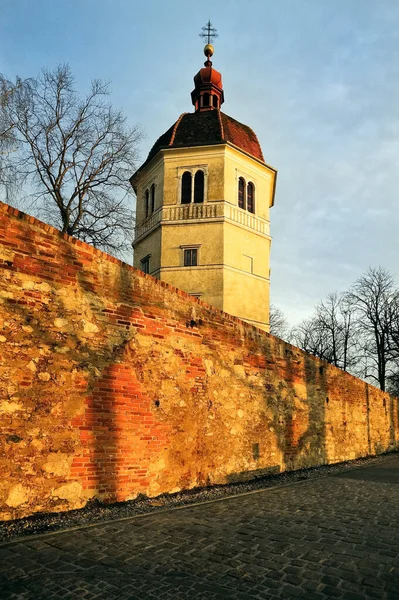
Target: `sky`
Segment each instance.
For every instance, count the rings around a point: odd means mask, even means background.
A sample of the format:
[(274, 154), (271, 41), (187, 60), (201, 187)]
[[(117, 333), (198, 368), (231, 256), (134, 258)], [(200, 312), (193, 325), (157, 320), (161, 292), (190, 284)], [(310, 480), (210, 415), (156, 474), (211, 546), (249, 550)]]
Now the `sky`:
[(218, 31), (212, 65), (223, 74), (225, 101), (222, 111), (255, 129), (266, 161), (278, 170), (275, 205), (271, 211), (272, 252), (271, 257), (271, 301), (284, 311), (292, 325), (311, 314), (314, 305), (332, 291), (344, 291), (371, 266), (383, 266), (399, 280), (399, 0), (215, 0), (206, 4), (186, 0), (0, 0), (0, 72), (9, 78), (38, 76), (42, 68), (52, 68), (61, 62), (70, 64), (79, 91), (84, 95), (94, 77), (111, 81), (111, 103), (125, 112), (130, 125), (140, 124), (146, 133), (139, 152), (143, 161), (155, 140), (176, 121), (180, 113), (193, 111), (190, 97), (194, 76), (203, 63), (203, 43), (198, 34), (209, 17)]

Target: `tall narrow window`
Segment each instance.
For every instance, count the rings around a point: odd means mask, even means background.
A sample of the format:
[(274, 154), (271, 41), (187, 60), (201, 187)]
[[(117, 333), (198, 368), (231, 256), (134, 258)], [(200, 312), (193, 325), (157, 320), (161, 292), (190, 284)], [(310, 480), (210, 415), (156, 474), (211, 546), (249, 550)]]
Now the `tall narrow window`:
[(151, 213), (153, 213), (155, 209), (155, 184), (152, 184), (151, 187)]
[(251, 213), (255, 213), (255, 188), (253, 183), (249, 181), (247, 188), (247, 210)]
[(192, 177), (190, 172), (187, 171), (183, 173), (181, 185), (181, 203), (183, 204), (187, 204), (191, 202)]
[(238, 205), (240, 208), (245, 209), (245, 180), (241, 177), (240, 176), (238, 183)]
[(194, 203), (202, 203), (204, 200), (204, 173), (202, 170), (198, 170), (195, 175), (194, 180)]
[(190, 248), (184, 250), (184, 266), (197, 266), (197, 259), (198, 253), (197, 248)]
[(210, 94), (208, 93), (204, 93), (203, 96), (203, 105), (204, 107), (208, 107), (210, 104)]
[(218, 99), (216, 95), (213, 95), (212, 98), (212, 103), (214, 108), (217, 108), (218, 106)]
[(149, 274), (150, 272), (150, 255), (148, 255), (142, 259), (141, 260), (141, 269), (144, 273)]
[(145, 194), (145, 217), (147, 218), (149, 215), (149, 191), (150, 190), (146, 189)]

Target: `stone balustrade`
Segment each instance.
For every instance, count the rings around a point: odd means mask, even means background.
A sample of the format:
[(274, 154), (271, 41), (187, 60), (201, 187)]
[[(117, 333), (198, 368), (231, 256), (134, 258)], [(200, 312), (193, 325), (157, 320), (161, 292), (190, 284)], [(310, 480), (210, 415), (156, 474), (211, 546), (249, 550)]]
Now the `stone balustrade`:
[(136, 226), (135, 235), (135, 242), (154, 228), (161, 222), (170, 222), (208, 220), (221, 220), (232, 221), (259, 233), (267, 236), (269, 235), (270, 225), (268, 221), (239, 208), (223, 201), (197, 204), (192, 204), (165, 206), (159, 208), (148, 218)]

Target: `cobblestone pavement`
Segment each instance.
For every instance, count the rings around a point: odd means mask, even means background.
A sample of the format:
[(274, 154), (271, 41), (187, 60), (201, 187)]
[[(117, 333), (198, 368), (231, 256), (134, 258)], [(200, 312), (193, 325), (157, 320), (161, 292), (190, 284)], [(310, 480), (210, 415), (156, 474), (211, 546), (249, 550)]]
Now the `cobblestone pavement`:
[(329, 598), (358, 599), (399, 599), (399, 458), (373, 466), (360, 468), (337, 475), (251, 493), (233, 498), (80, 529), (32, 537), (0, 545), (0, 598), (17, 600), (85, 599), (197, 599), (304, 598), (308, 600)]

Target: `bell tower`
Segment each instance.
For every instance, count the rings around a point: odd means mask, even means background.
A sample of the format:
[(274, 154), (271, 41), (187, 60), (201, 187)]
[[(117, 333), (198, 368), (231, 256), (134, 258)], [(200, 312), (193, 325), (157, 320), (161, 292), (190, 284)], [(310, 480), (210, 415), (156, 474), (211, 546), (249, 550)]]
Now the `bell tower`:
[(172, 126), (155, 142), (146, 160), (130, 180), (137, 197), (136, 220), (134, 247), (134, 266), (264, 330), (269, 331), (270, 244), (269, 211), (274, 202), (277, 171), (266, 163), (256, 134), (249, 127), (238, 122), (221, 111), (224, 98), (221, 74), (213, 68), (211, 60), (214, 50), (209, 39), (217, 33), (209, 21), (204, 28), (208, 42), (204, 49), (206, 61), (194, 78), (194, 89), (190, 96), (196, 112), (182, 114)]

